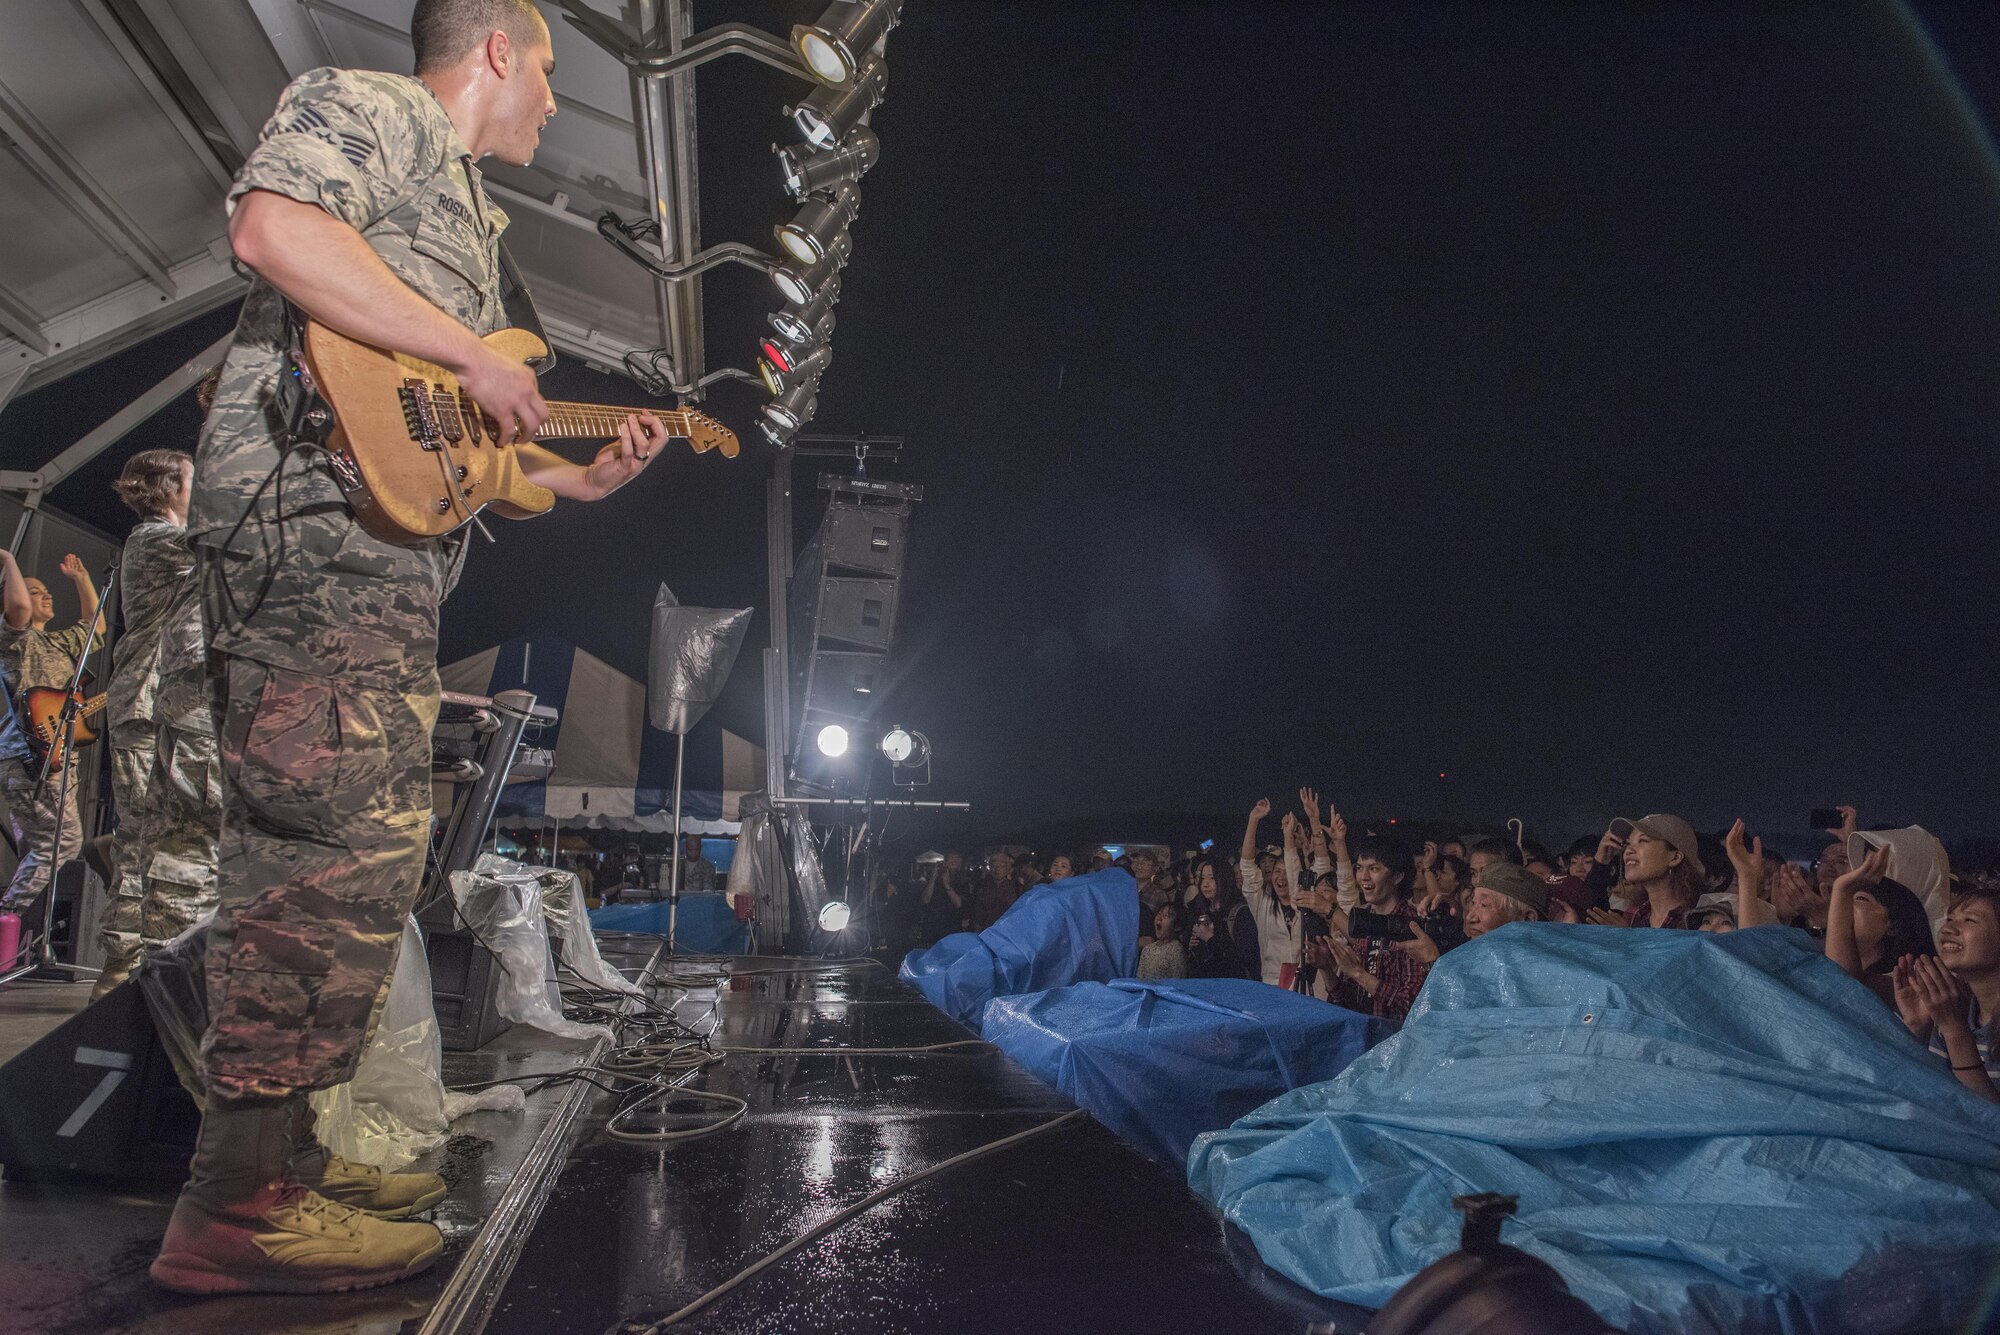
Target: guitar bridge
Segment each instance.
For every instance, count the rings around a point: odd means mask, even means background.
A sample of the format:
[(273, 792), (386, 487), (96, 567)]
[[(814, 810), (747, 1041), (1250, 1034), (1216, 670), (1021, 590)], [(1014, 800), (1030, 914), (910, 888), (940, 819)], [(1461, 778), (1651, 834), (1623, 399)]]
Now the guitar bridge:
[(438, 418), (428, 385), (420, 379), (405, 379), (398, 391), (410, 439), (426, 451), (436, 451), (442, 448), (445, 432)]

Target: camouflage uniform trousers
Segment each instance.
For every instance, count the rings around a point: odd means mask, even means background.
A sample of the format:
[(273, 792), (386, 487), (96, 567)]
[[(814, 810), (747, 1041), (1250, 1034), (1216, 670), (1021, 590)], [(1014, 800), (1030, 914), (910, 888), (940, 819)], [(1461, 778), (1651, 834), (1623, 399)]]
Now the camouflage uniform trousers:
[[(120, 821), (115, 844), (119, 857), (120, 891), (100, 922), (100, 937), (106, 953), (106, 975), (126, 970), (142, 956), (160, 948), (209, 915), (215, 909), (217, 848), (221, 821), (221, 779), (217, 743), (209, 729), (159, 725), (154, 733), (157, 744), (146, 753), (151, 767), (135, 794), (120, 796)], [(139, 883), (135, 894), (125, 894), (131, 879)], [(113, 749), (114, 778), (121, 751)]]
[(288, 520), (283, 555), (239, 556), (205, 548), (200, 555), (211, 699), (218, 723), (223, 799), (216, 913), (209, 930), (206, 966), (210, 1021), (200, 1052), (209, 1095), (233, 1104), (273, 1100), (350, 1080), (377, 1018), (406, 918), (421, 888), (431, 813), (431, 733), (437, 714), (436, 615), (445, 569), (435, 548), (404, 549), (371, 539), (342, 512)]
[(118, 818), (112, 846), (115, 880), (97, 923), (98, 942), (104, 953), (106, 977), (122, 976), (138, 958), (144, 895), (144, 860), (140, 826), (152, 773), (156, 734), (152, 721), (141, 719), (115, 726), (110, 737), (113, 803)]
[(74, 773), (60, 812), (55, 798), (62, 779), (61, 770), (52, 770), (40, 795), (33, 792), (42, 765), (38, 759), (0, 759), (0, 799), (4, 799), (9, 829), (20, 857), (10, 883), (0, 901), (0, 909), (18, 913), (31, 920), (24, 924), (24, 941), (27, 930), (39, 930), (40, 896), (53, 879), (50, 851), (59, 822), (62, 830), (53, 866), (58, 867), (81, 854), (82, 834), (76, 799)]

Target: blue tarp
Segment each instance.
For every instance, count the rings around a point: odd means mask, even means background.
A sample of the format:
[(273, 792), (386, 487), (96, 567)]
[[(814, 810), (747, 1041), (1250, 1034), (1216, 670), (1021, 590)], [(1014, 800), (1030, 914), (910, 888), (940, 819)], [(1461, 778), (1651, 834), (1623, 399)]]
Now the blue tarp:
[(1609, 1321), (1638, 1335), (1666, 1332), (1884, 1332), (1956, 1327), (1973, 1311), (2000, 1258), (2000, 1109), (1967, 1093), (1890, 1012), (1793, 929), (1770, 927), (1725, 934), (1516, 923), (1452, 951), (1436, 966), (1401, 1032), (1354, 1062), (1339, 1079), (1293, 1092), (1194, 1145), (1189, 1181), (1249, 1235), (1265, 1262), (1316, 1293), (1378, 1307), (1412, 1274), (1457, 1246), (1454, 1194), (1499, 1190), (1521, 1198), (1502, 1239), (1545, 1259)]
[[(684, 895), (680, 901), (675, 933), (677, 949), (687, 954), (740, 954), (748, 949), (748, 925), (738, 920), (724, 893)], [(589, 915), (592, 930), (655, 933), (663, 936), (667, 933), (669, 904), (663, 901), (612, 905), (592, 911)]]
[(1219, 1129), (1288, 1090), (1332, 1078), (1391, 1030), (1383, 1021), (1256, 981), (1241, 979), (1192, 979), (1154, 982), (1081, 983), (1055, 990), (993, 1000), (986, 1008), (982, 1036), (1143, 1151), (1180, 1168), (1196, 1135)]
[(956, 933), (905, 957), (899, 974), (935, 1005), (976, 1033), (987, 1003), (994, 997), (1041, 991), (1082, 981), (1104, 981), (1133, 975), (1137, 966), (1138, 906), (1136, 883), (1127, 871), (1113, 868), (1036, 887), (1020, 898), (993, 926), (980, 933)]

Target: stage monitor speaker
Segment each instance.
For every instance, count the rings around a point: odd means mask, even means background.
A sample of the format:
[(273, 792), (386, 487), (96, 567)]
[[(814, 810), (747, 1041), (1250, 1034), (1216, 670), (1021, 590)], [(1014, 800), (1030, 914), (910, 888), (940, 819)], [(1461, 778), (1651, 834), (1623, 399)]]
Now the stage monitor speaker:
[(184, 1179), (199, 1123), (198, 1107), (179, 1083), (136, 983), (126, 982), (79, 1012), (0, 1067), (0, 1162), (8, 1179), (29, 1181), (94, 1180), (165, 1185)]
[(488, 948), (456, 922), (455, 904), (447, 889), (445, 897), (418, 913), (432, 983), (433, 1003), (444, 1051), (476, 1051), (513, 1025), (498, 1012), (497, 993), (502, 977), (501, 965)]

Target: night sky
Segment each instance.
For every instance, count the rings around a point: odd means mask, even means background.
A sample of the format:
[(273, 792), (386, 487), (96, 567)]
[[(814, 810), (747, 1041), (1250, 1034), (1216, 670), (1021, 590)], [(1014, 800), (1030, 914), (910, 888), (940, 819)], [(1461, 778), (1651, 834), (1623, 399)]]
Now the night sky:
[[(987, 832), (1088, 813), (1232, 809), (1311, 781), (1349, 810), (1493, 823), (1517, 814), (1551, 842), (1645, 810), (1796, 832), (1808, 807), (1855, 802), (1867, 822), (1918, 822), (1949, 837), (2000, 832), (1992, 735), (1999, 714), (1994, 363), (2000, 337), (2000, 170), (1974, 107), (1996, 105), (2000, 28), (1989, 5), (1793, 4), (1014, 4), (913, 0), (889, 47), (890, 80), (816, 429), (905, 434), (906, 462), (884, 474), (924, 484), (888, 715), (928, 733), (938, 756), (932, 796), (971, 799)], [(527, 629), (553, 629), (640, 676), (653, 587), (665, 579), (686, 603), (763, 602), (763, 452), (733, 461), (671, 457), (612, 501), (500, 528), (445, 611), (447, 660)], [(795, 84), (743, 61), (702, 72), (704, 240), (765, 240), (789, 210), (767, 153)], [(227, 315), (11, 406), (0, 418), (0, 453), (57, 448), (105, 414), (79, 405), (92, 376), (161, 374), (228, 324)], [(722, 270), (707, 285), (711, 363), (747, 356), (771, 289), (748, 271)], [(127, 452), (191, 438), (193, 405), (177, 405), (53, 500), (119, 533), (127, 526), (104, 484)], [(550, 395), (643, 402), (637, 388), (567, 365)], [(761, 736), (755, 655), (747, 652), (722, 719)], [(711, 405), (749, 440), (759, 394), (725, 385)], [(697, 20), (791, 21), (801, 7), (706, 4)], [(811, 460), (799, 468), (802, 531), (812, 510)]]

